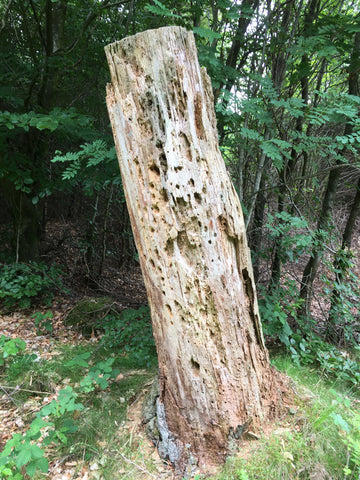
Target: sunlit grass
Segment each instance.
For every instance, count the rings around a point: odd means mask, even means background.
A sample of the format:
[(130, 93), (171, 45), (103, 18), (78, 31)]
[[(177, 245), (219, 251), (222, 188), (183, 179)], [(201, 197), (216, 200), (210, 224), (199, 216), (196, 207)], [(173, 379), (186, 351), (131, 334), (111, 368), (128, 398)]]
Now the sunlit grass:
[[(22, 393), (22, 389), (54, 392), (57, 386), (70, 385), (79, 392), (78, 400), (84, 405), (84, 411), (72, 414), (72, 419), (78, 427), (78, 431), (68, 436), (68, 443), (50, 451), (49, 461), (74, 461), (88, 466), (96, 464), (99, 477), (104, 480), (120, 479), (145, 480), (155, 478), (172, 478), (172, 470), (159, 459), (155, 448), (147, 438), (140, 425), (141, 407), (144, 397), (156, 372), (156, 358), (151, 368), (144, 368), (143, 362), (134, 357), (100, 345), (100, 343), (72, 346), (57, 345), (57, 355), (46, 361), (32, 357), (19, 355), (2, 374), (8, 385), (21, 385), (21, 389), (13, 394), (14, 401), (25, 402), (31, 397), (30, 392)], [(297, 366), (289, 357), (277, 355), (272, 358), (273, 365), (290, 377), (290, 386), (294, 393), (293, 405), (286, 414), (263, 432), (258, 432), (259, 439), (244, 438), (235, 452), (217, 474), (198, 474), (194, 479), (233, 480), (332, 480), (357, 479), (346, 444), (346, 433), (342, 427), (347, 422), (358, 399), (356, 390), (341, 381), (333, 381), (312, 368)], [(89, 392), (82, 392), (78, 385), (91, 366), (111, 357), (115, 358), (112, 367), (120, 372), (118, 377), (112, 379), (106, 389), (96, 388)], [(70, 365), (73, 358), (88, 352), (88, 367)], [(344, 475), (344, 468), (349, 467), (348, 475)], [(41, 474), (37, 474), (36, 479), (46, 478)]]
[(278, 423), (267, 436), (263, 435), (259, 440), (247, 445), (245, 455), (240, 445), (238, 454), (230, 458), (219, 474), (211, 478), (218, 480), (250, 480), (254, 479), (273, 480), (341, 480), (345, 478), (344, 471), (349, 459), (348, 451), (344, 440), (345, 434), (341, 427), (341, 419), (345, 420), (349, 418), (351, 401), (355, 394), (341, 382), (330, 382), (326, 377), (322, 378), (315, 370), (305, 367), (300, 367), (292, 363), (289, 357), (279, 356), (273, 359), (273, 364), (292, 379), (294, 392), (294, 406), (288, 416)]

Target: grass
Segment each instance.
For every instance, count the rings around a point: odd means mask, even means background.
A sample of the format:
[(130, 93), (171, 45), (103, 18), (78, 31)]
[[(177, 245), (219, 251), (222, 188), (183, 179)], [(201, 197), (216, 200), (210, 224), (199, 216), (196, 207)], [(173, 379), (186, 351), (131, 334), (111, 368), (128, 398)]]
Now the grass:
[[(14, 410), (14, 415), (21, 417), (25, 424), (30, 423), (41, 408), (45, 397), (55, 397), (58, 390), (69, 385), (78, 393), (77, 399), (84, 407), (82, 411), (65, 412), (54, 422), (58, 431), (69, 420), (77, 426), (77, 431), (68, 435), (67, 443), (45, 448), (49, 462), (78, 463), (78, 470), (96, 464), (102, 479), (119, 478), (117, 472), (120, 464), (131, 465), (128, 460), (124, 460), (118, 453), (123, 450), (128, 454), (130, 449), (133, 455), (136, 450), (142, 451), (133, 438), (133, 432), (129, 432), (125, 424), (128, 408), (138, 401), (146, 385), (156, 375), (156, 357), (149, 358), (147, 349), (143, 357), (138, 351), (136, 355), (124, 354), (122, 350), (117, 348), (108, 348), (100, 343), (89, 343), (85, 345), (73, 346), (65, 345), (55, 342), (56, 355), (50, 360), (44, 360), (33, 354), (20, 353), (7, 361), (4, 367), (0, 368), (0, 385), (5, 385), (12, 394), (8, 395), (7, 408)], [(93, 368), (105, 363), (111, 358), (110, 376), (107, 386), (91, 385), (89, 391), (82, 389), (80, 383)], [(38, 471), (35, 475), (34, 479), (50, 478)], [(72, 362), (74, 358), (87, 358), (82, 362)], [(147, 369), (144, 369), (144, 356), (146, 356)], [(100, 370), (99, 377), (104, 379), (104, 372)]]
[(342, 427), (347, 425), (357, 398), (355, 392), (342, 382), (333, 383), (322, 377), (315, 371), (307, 367), (301, 367), (294, 365), (288, 357), (279, 356), (273, 359), (273, 364), (280, 370), (287, 374), (293, 381), (297, 405), (290, 415), (273, 428), (270, 435), (263, 435), (261, 439), (248, 447), (245, 454), (239, 449), (238, 455), (229, 459), (227, 463), (219, 474), (211, 478), (215, 480), (250, 480), (254, 479), (265, 480), (330, 480), (359, 479), (358, 472), (355, 465), (352, 472), (345, 476), (344, 469), (350, 465), (349, 453), (346, 443), (346, 432)]
[[(10, 399), (17, 405), (37, 401), (38, 410), (47, 392), (56, 394), (60, 387), (71, 385), (78, 393), (78, 399), (84, 407), (82, 411), (66, 412), (59, 421), (72, 420), (79, 429), (68, 436), (68, 442), (55, 448), (47, 447), (48, 460), (62, 463), (75, 462), (75, 470), (96, 465), (96, 478), (106, 480), (172, 478), (171, 470), (166, 470), (143, 433), (137, 430), (144, 390), (156, 373), (156, 360), (154, 356), (149, 360), (149, 350), (136, 355), (125, 354), (115, 346), (110, 348), (103, 344), (90, 342), (86, 345), (73, 346), (54, 344), (58, 354), (51, 360), (43, 361), (35, 356), (22, 353), (11, 359), (0, 372), (0, 384), (21, 388), (13, 392)], [(312, 368), (295, 365), (289, 357), (278, 354), (272, 358), (273, 364), (291, 378), (295, 394), (295, 404), (287, 416), (279, 420), (269, 432), (264, 432), (259, 440), (244, 440), (239, 449), (215, 475), (196, 475), (196, 479), (231, 480), (332, 480), (359, 479), (359, 471), (355, 453), (348, 446), (349, 437), (358, 440), (360, 428), (356, 431), (348, 431), (352, 416), (357, 419), (355, 405), (359, 403), (358, 392), (343, 382), (333, 382)], [(90, 391), (81, 391), (80, 383), (93, 367), (111, 358), (112, 377), (105, 389), (96, 384)], [(74, 358), (83, 358), (83, 364), (70, 364)], [(35, 407), (23, 417), (31, 421)], [(52, 478), (38, 472), (34, 479)], [(39, 392), (33, 395), (27, 390), (33, 390)]]

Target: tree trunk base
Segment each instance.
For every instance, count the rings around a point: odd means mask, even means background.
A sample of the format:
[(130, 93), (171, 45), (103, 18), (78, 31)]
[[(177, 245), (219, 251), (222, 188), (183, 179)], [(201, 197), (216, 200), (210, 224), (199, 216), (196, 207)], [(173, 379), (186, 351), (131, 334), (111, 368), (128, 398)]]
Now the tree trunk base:
[(160, 401), (159, 380), (158, 375), (154, 380), (153, 384), (145, 399), (142, 410), (142, 424), (145, 428), (145, 432), (151, 441), (157, 448), (160, 458), (171, 463), (175, 470), (176, 474), (185, 479), (193, 477), (196, 472), (198, 462), (190, 448), (184, 449), (182, 444), (176, 439), (170, 431), (167, 423), (164, 404)]
[[(204, 437), (203, 442), (207, 444), (206, 451), (206, 457), (199, 458), (192, 450), (190, 444), (184, 444), (170, 431), (167, 421), (164, 404), (160, 400), (159, 378), (157, 375), (143, 403), (141, 417), (141, 424), (147, 436), (157, 449), (161, 459), (171, 464), (177, 476), (182, 479), (192, 478), (197, 472), (207, 473), (225, 462), (227, 457), (234, 454), (238, 451), (240, 443), (244, 441), (245, 436), (250, 432), (252, 438), (257, 438), (265, 425), (254, 423), (253, 418), (249, 418), (243, 425), (239, 425), (236, 429), (230, 428), (226, 446), (222, 451), (214, 450)], [(268, 423), (286, 414), (290, 404), (292, 404), (292, 394), (289, 388), (287, 377), (273, 369), (272, 370), (274, 384), (269, 387), (269, 393), (273, 391), (273, 396), (269, 396), (267, 403), (268, 415), (267, 419)]]

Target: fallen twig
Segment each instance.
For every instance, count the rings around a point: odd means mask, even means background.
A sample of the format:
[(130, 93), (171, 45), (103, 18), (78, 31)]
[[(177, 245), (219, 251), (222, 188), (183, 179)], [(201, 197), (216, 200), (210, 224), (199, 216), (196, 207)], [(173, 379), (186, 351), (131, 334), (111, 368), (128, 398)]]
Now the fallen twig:
[(32, 390), (24, 389), (18, 387), (4, 386), (0, 385), (0, 389), (1, 389), (7, 394), (6, 390), (8, 389), (13, 390), (21, 391), (25, 392), (41, 394), (47, 395), (51, 395), (55, 392), (48, 392)]
[(0, 388), (8, 398), (9, 399), (19, 408), (21, 408), (21, 404), (14, 399), (6, 390), (5, 387), (0, 386)]
[(139, 465), (134, 462), (126, 457), (120, 452), (119, 451), (120, 456), (127, 462), (133, 465), (140, 471), (149, 475), (153, 478), (158, 479), (158, 477), (150, 473), (150, 472), (143, 468)]

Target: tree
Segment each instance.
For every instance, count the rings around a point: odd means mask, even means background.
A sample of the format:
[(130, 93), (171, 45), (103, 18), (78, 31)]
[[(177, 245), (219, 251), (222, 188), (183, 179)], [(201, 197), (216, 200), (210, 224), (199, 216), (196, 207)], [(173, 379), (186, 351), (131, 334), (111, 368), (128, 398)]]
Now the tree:
[(78, 147), (81, 142), (109, 135), (106, 111), (103, 105), (103, 96), (99, 86), (104, 84), (106, 63), (103, 58), (103, 44), (111, 40), (111, 33), (120, 36), (128, 28), (120, 21), (124, 18), (131, 18), (127, 0), (115, 4), (109, 0), (84, 0), (80, 2), (68, 0), (14, 0), (0, 3), (0, 12), (2, 19), (0, 31), (1, 63), (0, 77), (2, 86), (0, 93), (0, 190), (13, 220), (13, 243), (16, 260), (38, 260), (40, 253), (40, 239), (45, 230), (47, 198), (53, 193), (67, 187), (59, 181), (58, 168), (49, 162), (56, 150)]
[[(286, 205), (288, 190), (293, 177), (293, 173), (298, 159), (298, 153), (297, 149), (293, 147), (289, 158), (284, 158), (283, 164), (279, 171), (279, 182), (278, 209), (279, 219), (283, 212), (287, 210), (287, 205)], [(277, 238), (275, 243), (271, 271), (271, 276), (269, 288), (270, 290), (278, 288), (281, 276), (282, 252), (283, 235), (280, 234)], [(300, 62), (298, 75), (301, 85), (301, 99), (303, 103), (303, 109), (308, 104), (308, 81), (309, 63), (307, 54), (304, 53)], [(281, 56), (278, 54), (275, 62), (273, 62), (273, 82), (276, 89), (280, 94), (285, 75), (286, 56), (283, 51)], [(318, 9), (319, 0), (312, 0), (308, 6), (308, 10), (304, 16), (304, 37), (308, 36), (315, 14)], [(283, 19), (281, 32), (285, 32), (289, 28), (291, 16), (291, 10), (295, 6), (290, 2), (286, 10), (287, 12)], [(299, 115), (296, 121), (295, 130), (301, 134), (303, 127), (303, 115)], [(297, 17), (293, 24), (293, 29), (298, 26), (299, 20)], [(288, 55), (289, 48), (286, 49)]]
[(268, 418), (278, 399), (274, 374), (270, 366), (259, 319), (255, 286), (240, 204), (226, 171), (218, 146), (216, 124), (210, 80), (205, 71), (199, 68), (193, 35), (182, 28), (174, 27), (144, 32), (105, 47), (113, 83), (107, 87), (107, 103), (115, 140), (127, 202), (148, 296), (159, 363), (160, 393), (157, 403), (158, 425), (161, 437), (160, 452), (183, 471), (194, 456), (201, 466), (223, 461), (228, 452), (231, 436), (240, 436), (249, 424), (260, 425)]
[[(344, 326), (339, 321), (339, 311), (343, 302), (343, 299), (340, 293), (351, 265), (351, 258), (353, 255), (351, 251), (352, 238), (355, 222), (360, 213), (360, 178), (358, 178), (354, 197), (342, 237), (341, 246), (335, 257), (334, 263), (335, 279), (335, 287), (332, 293), (327, 329), (327, 337), (332, 340), (336, 340), (338, 336), (342, 337), (336, 329), (339, 325), (341, 330), (340, 334), (343, 334)], [(355, 96), (359, 97), (359, 65), (360, 43), (360, 32), (356, 32), (354, 39), (354, 45), (349, 64), (349, 73), (348, 84), (349, 94)], [(344, 128), (347, 134), (351, 134), (353, 130), (353, 125), (348, 125)]]
[[(320, 236), (330, 228), (331, 224), (331, 218), (335, 202), (337, 189), (340, 178), (340, 167), (345, 164), (346, 166), (346, 160), (343, 156), (339, 155), (335, 162), (334, 168), (330, 171), (325, 190), (317, 227), (317, 234)], [(310, 316), (310, 308), (312, 295), (313, 285), (325, 247), (324, 242), (320, 240), (313, 247), (310, 257), (304, 269), (300, 289), (300, 297), (303, 301), (299, 311), (299, 315)], [(360, 37), (358, 32), (354, 36), (354, 46), (350, 55), (348, 71), (348, 88), (349, 96), (357, 97), (359, 93), (358, 82), (358, 74), (360, 43)], [(345, 124), (344, 131), (344, 136), (347, 138), (351, 137), (354, 129), (354, 117)], [(346, 25), (345, 31), (350, 30), (348, 26)], [(356, 206), (354, 212), (356, 215)]]

